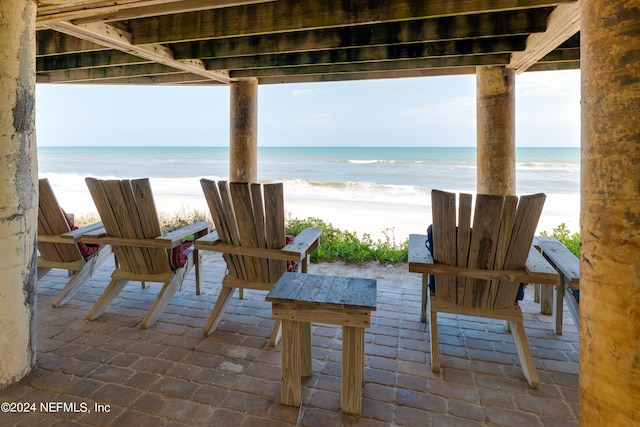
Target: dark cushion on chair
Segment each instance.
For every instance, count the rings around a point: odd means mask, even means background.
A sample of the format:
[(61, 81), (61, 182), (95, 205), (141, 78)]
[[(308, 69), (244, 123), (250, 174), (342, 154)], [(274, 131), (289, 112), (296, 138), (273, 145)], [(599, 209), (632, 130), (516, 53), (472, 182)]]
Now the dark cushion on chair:
[[(433, 257), (433, 242), (432, 225), (429, 225), (427, 232), (427, 247), (432, 257)], [(428, 281), (428, 285), (431, 292), (435, 294), (435, 276), (429, 275)], [(516, 297), (516, 301), (520, 301), (524, 299), (524, 283), (521, 283), (519, 287), (518, 292)]]
[(168, 250), (168, 257), (171, 268), (174, 271), (185, 266), (187, 262), (187, 255), (186, 251), (192, 246), (193, 242), (189, 241), (180, 243), (178, 246)]
[[(78, 242), (77, 245), (83, 257), (86, 259), (90, 257), (98, 251), (100, 245), (94, 244), (86, 244), (82, 242)], [(69, 226), (70, 230), (74, 230), (78, 229), (78, 228), (71, 219), (67, 213), (64, 210), (62, 211)]]
[[(297, 262), (293, 261), (287, 261), (287, 272), (296, 272), (298, 268)], [(287, 245), (293, 242), (295, 238), (294, 236), (290, 235), (286, 235), (286, 240), (285, 245)]]

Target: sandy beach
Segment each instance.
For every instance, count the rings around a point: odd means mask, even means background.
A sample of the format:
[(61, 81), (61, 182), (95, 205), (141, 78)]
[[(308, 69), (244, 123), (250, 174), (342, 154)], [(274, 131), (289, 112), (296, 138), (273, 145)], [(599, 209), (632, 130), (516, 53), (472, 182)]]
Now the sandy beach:
[[(285, 209), (288, 218), (318, 218), (340, 229), (356, 232), (360, 236), (367, 232), (374, 240), (389, 238), (398, 242), (405, 240), (412, 233), (424, 233), (431, 222), (431, 208), (428, 200), (418, 201), (414, 204), (391, 204), (355, 201), (317, 200), (306, 198), (290, 198), (285, 195)], [(573, 233), (579, 231), (579, 196), (548, 195), (537, 231), (550, 231), (564, 222)], [(195, 210), (209, 213), (204, 196), (154, 193), (158, 213), (171, 215), (182, 212), (191, 212)], [(74, 190), (56, 190), (56, 197), (65, 210), (79, 216), (98, 215), (87, 189), (79, 188)]]

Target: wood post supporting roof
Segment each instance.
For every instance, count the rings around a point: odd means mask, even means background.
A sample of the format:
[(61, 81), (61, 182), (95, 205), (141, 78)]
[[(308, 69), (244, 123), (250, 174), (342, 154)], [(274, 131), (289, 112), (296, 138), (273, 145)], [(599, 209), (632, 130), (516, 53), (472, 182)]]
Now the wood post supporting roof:
[(516, 195), (515, 158), (515, 74), (513, 70), (503, 67), (479, 67), (477, 73), (477, 192), (481, 194)]
[(580, 422), (581, 427), (609, 425), (628, 426), (640, 424), (640, 119), (640, 4), (626, 1), (592, 0), (582, 2), (582, 47), (584, 66), (582, 72), (581, 230), (580, 295)]
[[(580, 426), (637, 425), (640, 421), (640, 9), (636, 0), (398, 0), (385, 2), (355, 0), (0, 0), (0, 153), (6, 166), (0, 170), (0, 246), (10, 248), (0, 262), (0, 388), (25, 376), (35, 362), (37, 159), (35, 146), (35, 82), (92, 84), (232, 84), (232, 179), (253, 182), (257, 178), (257, 84), (348, 80), (475, 73), (478, 66), (479, 82), (489, 81), (483, 74), (497, 72), (493, 66), (524, 70), (582, 69)], [(514, 193), (514, 181), (504, 165), (513, 161), (506, 142), (494, 147), (478, 140), (483, 149), (489, 148), (490, 158), (502, 160), (502, 167), (478, 158), (483, 170), (501, 176), (500, 184), (478, 177), (489, 192)], [(490, 93), (509, 98), (512, 76), (505, 68), (497, 68), (502, 73), (502, 87), (479, 92), (479, 102), (489, 101)], [(508, 116), (506, 110), (482, 120), (482, 133)], [(509, 141), (512, 136), (502, 135), (500, 141)], [(495, 106), (481, 112), (501, 111)]]
[(231, 103), (230, 112), (231, 116), (230, 133), (230, 182), (258, 182), (257, 167), (258, 161), (257, 154), (258, 98), (258, 83), (257, 79), (234, 81), (231, 85)]

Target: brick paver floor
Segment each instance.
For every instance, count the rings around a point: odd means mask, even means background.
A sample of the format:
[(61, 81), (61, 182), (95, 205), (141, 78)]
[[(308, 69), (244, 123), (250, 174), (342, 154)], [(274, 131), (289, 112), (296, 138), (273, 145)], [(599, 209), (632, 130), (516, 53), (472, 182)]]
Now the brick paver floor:
[[(570, 426), (577, 426), (578, 376), (578, 332), (565, 309), (563, 336), (554, 334), (550, 316), (541, 315), (529, 289), (524, 303), (525, 323), (540, 381), (539, 389), (530, 389), (522, 373), (511, 334), (506, 333), (501, 322), (461, 316), (440, 315), (441, 374), (431, 373), (427, 327), (419, 321), (420, 276), (407, 273), (406, 265), (388, 267), (378, 278), (378, 306), (366, 335), (366, 366), (362, 416), (343, 415), (340, 410), (341, 328), (317, 323), (313, 327), (313, 376), (303, 379), (301, 408), (280, 405), (280, 345), (271, 348), (267, 342), (273, 323), (264, 291), (247, 291), (245, 301), (234, 297), (218, 329), (211, 337), (203, 337), (203, 326), (217, 296), (225, 267), (219, 255), (205, 254), (205, 295), (196, 296), (193, 271), (154, 326), (141, 330), (140, 322), (157, 293), (158, 284), (143, 290), (139, 283), (130, 283), (101, 318), (94, 321), (85, 320), (89, 310), (108, 281), (114, 263), (106, 263), (69, 303), (55, 310), (49, 303), (67, 281), (65, 271), (53, 270), (38, 284), (37, 361), (34, 370), (18, 383), (0, 392), (0, 402), (7, 402), (21, 413), (0, 412), (0, 425), (35, 426), (261, 426), (339, 426), (343, 425), (384, 426)], [(366, 267), (344, 266), (341, 275), (371, 277)], [(323, 274), (326, 265), (311, 265), (310, 272)]]

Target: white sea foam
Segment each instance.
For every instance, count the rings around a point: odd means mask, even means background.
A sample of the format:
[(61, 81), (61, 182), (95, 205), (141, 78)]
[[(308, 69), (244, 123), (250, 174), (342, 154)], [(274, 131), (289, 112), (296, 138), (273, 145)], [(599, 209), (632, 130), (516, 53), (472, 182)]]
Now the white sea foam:
[[(259, 153), (258, 174), (262, 182), (283, 182), (285, 186), (285, 200), (298, 201), (298, 206), (308, 205), (345, 206), (351, 203), (373, 204), (407, 212), (413, 207), (419, 207), (418, 211), (423, 212), (430, 202), (431, 188), (454, 192), (475, 192), (477, 179), (475, 149), (404, 149), (294, 148), (290, 149), (265, 149)], [(49, 178), (56, 194), (64, 194), (64, 207), (75, 203), (74, 209), (81, 210), (92, 203), (83, 203), (90, 198), (84, 179), (86, 175), (104, 179), (115, 179), (149, 177), (156, 199), (176, 200), (175, 210), (179, 210), (187, 201), (176, 201), (181, 198), (189, 199), (189, 204), (204, 202), (199, 180), (204, 177), (214, 180), (226, 179), (228, 171), (228, 150), (224, 148), (171, 148), (132, 149), (108, 148), (55, 149), (39, 151), (40, 176)], [(577, 229), (579, 208), (579, 150), (526, 150), (518, 152), (517, 179), (519, 195), (540, 192), (548, 194), (541, 222), (549, 230), (562, 222), (566, 222), (570, 229)], [(345, 216), (339, 212), (326, 211), (327, 215)], [(363, 212), (368, 219), (373, 212)]]

